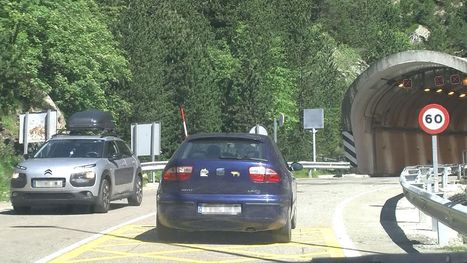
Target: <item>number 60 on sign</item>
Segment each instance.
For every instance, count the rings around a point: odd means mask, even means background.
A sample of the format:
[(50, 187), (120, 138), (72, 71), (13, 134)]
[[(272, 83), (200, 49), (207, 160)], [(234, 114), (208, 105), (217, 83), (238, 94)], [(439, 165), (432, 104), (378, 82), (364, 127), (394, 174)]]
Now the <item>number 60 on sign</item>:
[(420, 111), (418, 121), (420, 126), (425, 132), (429, 134), (434, 135), (441, 133), (446, 130), (449, 124), (450, 119), (448, 111), (442, 106), (438, 104), (429, 104)]

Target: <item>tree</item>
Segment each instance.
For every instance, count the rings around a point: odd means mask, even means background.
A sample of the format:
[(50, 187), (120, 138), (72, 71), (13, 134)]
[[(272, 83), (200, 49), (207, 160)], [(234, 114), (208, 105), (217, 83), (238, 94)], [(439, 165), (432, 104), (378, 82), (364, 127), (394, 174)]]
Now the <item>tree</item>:
[[(40, 1), (2, 1), (0, 26), (1, 30), (0, 37), (3, 41), (0, 44), (2, 56), (0, 79), (0, 92), (4, 98), (21, 99), (27, 108), (43, 98), (48, 93), (60, 108), (67, 114), (86, 109), (93, 108), (111, 111), (117, 120), (131, 109), (125, 98), (126, 85), (131, 75), (128, 69), (128, 63), (109, 30), (102, 21), (97, 5), (92, 1), (79, 0), (79, 1), (66, 0), (58, 2), (46, 0)], [(4, 110), (12, 110), (11, 105), (5, 104), (2, 99), (1, 105)]]
[(136, 105), (134, 120), (139, 122), (156, 121), (162, 121), (162, 149), (164, 156), (168, 157), (172, 154), (184, 137), (179, 112), (179, 106), (185, 105), (189, 133), (219, 131), (221, 126), (220, 113), (220, 92), (216, 84), (216, 75), (212, 62), (215, 46), (210, 45), (214, 36), (210, 33), (208, 21), (198, 11), (194, 4), (183, 1), (158, 1), (140, 0), (132, 1), (126, 13), (121, 27), (124, 37), (124, 46), (129, 55), (134, 76), (130, 100)]

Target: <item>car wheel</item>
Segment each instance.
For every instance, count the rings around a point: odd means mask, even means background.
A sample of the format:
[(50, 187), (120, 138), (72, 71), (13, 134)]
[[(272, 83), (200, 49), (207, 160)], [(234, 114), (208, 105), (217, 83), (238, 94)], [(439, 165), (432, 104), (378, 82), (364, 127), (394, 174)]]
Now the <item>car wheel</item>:
[(292, 233), (291, 226), (291, 222), (290, 213), (288, 210), (287, 215), (286, 223), (284, 226), (277, 230), (273, 231), (273, 238), (276, 242), (283, 243), (287, 243), (291, 241), (291, 231)]
[(129, 205), (136, 206), (140, 206), (141, 203), (143, 198), (143, 189), (141, 177), (138, 174), (135, 178), (134, 192), (131, 195), (127, 200), (128, 200)]
[(297, 225), (297, 211), (296, 207), (295, 207), (293, 215), (291, 222), (291, 229), (295, 229)]
[(30, 207), (28, 206), (21, 206), (13, 205), (13, 210), (14, 210), (16, 214), (26, 214), (30, 212)]
[(101, 183), (101, 185), (99, 191), (98, 199), (94, 207), (94, 211), (100, 213), (105, 213), (109, 210), (110, 204), (110, 184), (108, 179), (104, 178)]
[(161, 224), (158, 217), (156, 215), (156, 229), (159, 240), (169, 240), (174, 238), (175, 236), (175, 230), (165, 226)]

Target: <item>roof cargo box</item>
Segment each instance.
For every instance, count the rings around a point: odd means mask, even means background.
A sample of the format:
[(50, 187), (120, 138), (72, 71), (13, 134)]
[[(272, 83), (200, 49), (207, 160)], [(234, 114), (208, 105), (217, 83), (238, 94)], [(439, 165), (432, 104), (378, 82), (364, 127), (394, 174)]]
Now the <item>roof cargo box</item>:
[(108, 112), (105, 112), (97, 110), (87, 110), (89, 111), (77, 112), (71, 115), (66, 126), (66, 128), (70, 131), (96, 130), (111, 130), (116, 129), (112, 119), (112, 115)]

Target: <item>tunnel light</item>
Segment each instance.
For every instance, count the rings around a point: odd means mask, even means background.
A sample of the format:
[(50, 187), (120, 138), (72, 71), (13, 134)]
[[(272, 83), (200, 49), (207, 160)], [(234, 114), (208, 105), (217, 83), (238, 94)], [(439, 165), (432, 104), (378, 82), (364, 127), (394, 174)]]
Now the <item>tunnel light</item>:
[(426, 92), (430, 92), (432, 90), (429, 88), (425, 88), (424, 91)]
[(455, 94), (455, 92), (453, 91), (451, 91), (447, 93), (449, 94), (447, 95), (451, 96)]
[(467, 77), (464, 77), (463, 81), (462, 82), (464, 86), (467, 86)]
[(444, 89), (440, 88), (436, 90), (437, 93), (441, 93), (443, 90)]
[(459, 98), (463, 98), (467, 96), (465, 95), (467, 94), (463, 93), (459, 95)]

